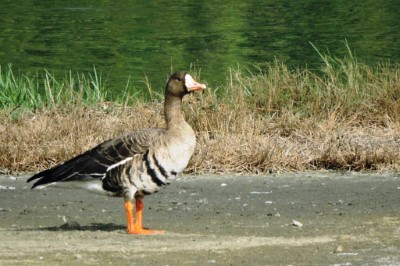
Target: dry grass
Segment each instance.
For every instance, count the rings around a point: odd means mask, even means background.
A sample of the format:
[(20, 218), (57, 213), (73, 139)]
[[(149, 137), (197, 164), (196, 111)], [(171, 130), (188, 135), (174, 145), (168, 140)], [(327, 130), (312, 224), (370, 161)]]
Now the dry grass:
[[(199, 101), (186, 106), (188, 119), (197, 132), (198, 144), (187, 171), (193, 173), (267, 173), (279, 171), (313, 170), (322, 169), (349, 170), (375, 170), (398, 171), (400, 163), (400, 123), (387, 121), (385, 125), (364, 125), (340, 120), (333, 114), (327, 119), (316, 121), (310, 118), (299, 118), (292, 115), (276, 118), (269, 118), (246, 112), (237, 113), (233, 110), (210, 110), (206, 108), (204, 98)], [(155, 103), (144, 106), (122, 107), (107, 103), (91, 108), (83, 107), (74, 109), (53, 111), (44, 110), (26, 114), (17, 121), (10, 121), (5, 115), (1, 115), (0, 130), (0, 164), (5, 171), (36, 171), (44, 169), (80, 153), (109, 138), (140, 128), (163, 124), (161, 103)]]
[[(266, 173), (279, 171), (316, 170), (320, 169), (396, 171), (400, 170), (400, 68), (381, 64), (373, 67), (357, 62), (350, 53), (349, 57), (342, 60), (321, 55), (324, 63), (319, 72), (291, 69), (279, 62), (272, 62), (269, 67), (254, 74), (245, 70), (232, 70), (226, 85), (218, 90), (211, 89), (201, 95), (192, 95), (186, 99), (184, 107), (187, 119), (197, 133), (198, 145), (187, 171), (193, 173)], [(135, 104), (103, 102), (89, 105), (79, 104), (54, 104), (29, 111), (20, 112), (18, 107), (0, 109), (0, 169), (7, 171), (37, 171), (47, 168), (84, 151), (109, 138), (144, 127), (163, 126), (163, 107), (160, 101), (154, 99), (151, 103), (136, 100)]]
[(81, 107), (52, 110), (42, 109), (32, 113), (26, 112), (17, 120), (11, 120), (5, 114), (1, 115), (0, 136), (0, 165), (4, 168), (14, 171), (33, 171), (49, 167), (86, 150), (105, 140), (139, 128), (152, 126), (162, 122), (161, 109), (138, 105), (134, 108), (123, 107), (107, 102), (89, 107)]
[(348, 124), (329, 121), (321, 121), (317, 123), (307, 120), (298, 121), (302, 126), (293, 130), (289, 135), (285, 129), (276, 124), (283, 122), (270, 120), (271, 124), (265, 127), (270, 131), (262, 135), (240, 134), (220, 134), (211, 137), (207, 134), (200, 134), (199, 141), (199, 148), (196, 154), (192, 168), (199, 172), (210, 173), (266, 173), (280, 171), (298, 171), (327, 169), (342, 170), (378, 170), (395, 171), (399, 169), (399, 125), (394, 125), (390, 128), (364, 127), (352, 126)]

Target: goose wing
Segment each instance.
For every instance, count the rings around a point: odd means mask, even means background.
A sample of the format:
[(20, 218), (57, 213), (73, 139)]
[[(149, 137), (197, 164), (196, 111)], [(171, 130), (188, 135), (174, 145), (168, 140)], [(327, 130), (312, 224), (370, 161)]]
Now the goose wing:
[(122, 136), (106, 141), (87, 151), (77, 156), (54, 167), (38, 173), (29, 178), (27, 182), (38, 179), (33, 185), (32, 188), (42, 185), (58, 182), (84, 180), (104, 177), (109, 167), (119, 163), (129, 157), (139, 154), (145, 153), (152, 144), (162, 133), (165, 129), (144, 129), (134, 133)]

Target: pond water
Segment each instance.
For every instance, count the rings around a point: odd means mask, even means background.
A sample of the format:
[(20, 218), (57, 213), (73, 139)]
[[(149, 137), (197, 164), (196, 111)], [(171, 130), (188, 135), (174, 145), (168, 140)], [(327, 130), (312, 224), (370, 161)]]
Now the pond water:
[(400, 0), (329, 1), (316, 0), (222, 1), (120, 1), (48, 1), (23, 1), (1, 0), (0, 19), (0, 64), (3, 70), (10, 63), (16, 72), (33, 75), (46, 69), (61, 78), (69, 71), (83, 73), (92, 72), (94, 66), (106, 81), (108, 89), (117, 93), (124, 90), (129, 79), (129, 86), (141, 91), (146, 88), (143, 82), (146, 75), (154, 90), (161, 90), (171, 70), (200, 68), (202, 80), (207, 82), (212, 88), (225, 84), (229, 68), (263, 66), (276, 58), (291, 66), (317, 68), (322, 62), (310, 42), (320, 49), (338, 57), (346, 56), (347, 51), (343, 42), (347, 41), (359, 60), (369, 63), (385, 60), (395, 63), (400, 62)]

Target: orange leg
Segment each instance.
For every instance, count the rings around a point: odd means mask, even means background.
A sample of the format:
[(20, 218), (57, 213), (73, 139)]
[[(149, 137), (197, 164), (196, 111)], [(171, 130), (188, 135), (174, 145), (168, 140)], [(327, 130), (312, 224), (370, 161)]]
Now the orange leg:
[(128, 225), (127, 229), (128, 233), (133, 234), (134, 232), (134, 227), (133, 214), (134, 204), (130, 201), (129, 200), (125, 202), (125, 207), (127, 219), (127, 223)]
[(136, 220), (134, 224), (133, 219), (133, 212), (134, 204), (130, 201), (126, 201), (125, 204), (125, 208), (127, 217), (128, 227), (127, 229), (129, 234), (162, 234), (166, 232), (162, 230), (154, 230), (144, 229), (142, 220), (143, 216), (143, 203), (141, 199), (136, 199)]

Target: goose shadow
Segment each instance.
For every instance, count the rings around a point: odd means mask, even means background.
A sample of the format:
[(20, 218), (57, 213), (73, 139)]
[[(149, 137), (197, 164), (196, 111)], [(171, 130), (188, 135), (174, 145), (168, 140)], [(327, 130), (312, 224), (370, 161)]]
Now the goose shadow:
[(81, 225), (78, 223), (74, 221), (70, 221), (60, 226), (43, 227), (33, 228), (20, 228), (16, 230), (19, 231), (93, 231), (91, 232), (98, 231), (110, 232), (119, 231), (126, 231), (126, 226), (112, 223), (93, 223), (86, 225)]

